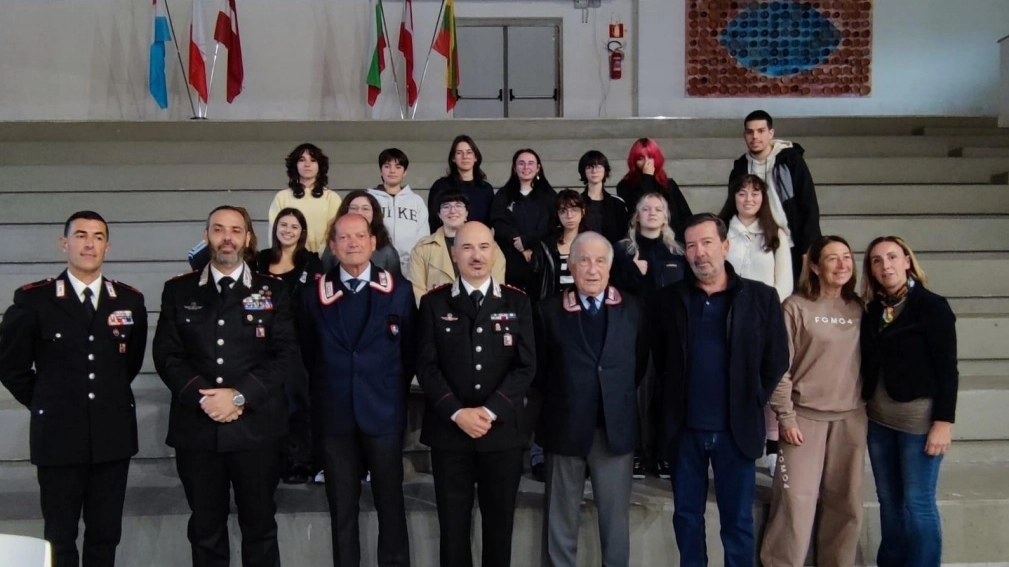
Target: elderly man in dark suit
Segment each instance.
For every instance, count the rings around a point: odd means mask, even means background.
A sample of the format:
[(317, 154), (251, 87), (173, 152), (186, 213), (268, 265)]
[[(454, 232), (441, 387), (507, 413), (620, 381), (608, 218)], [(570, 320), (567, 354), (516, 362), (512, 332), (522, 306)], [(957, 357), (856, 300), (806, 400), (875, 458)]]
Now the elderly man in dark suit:
[(110, 239), (106, 221), (94, 211), (80, 211), (67, 219), (61, 244), (68, 266), (58, 277), (23, 286), (14, 295), (14, 304), (7, 310), (0, 325), (0, 382), (31, 412), (30, 461), (37, 466), (45, 538), (53, 544), (55, 567), (76, 567), (80, 564), (76, 542), (82, 510), (86, 529), (83, 548), (84, 567), (113, 566), (121, 532), (121, 524), (130, 458), (138, 452), (136, 412), (131, 385), (143, 362), (147, 335), (147, 315), (143, 297), (136, 289), (103, 277), (102, 267)]
[(207, 219), (206, 238), (211, 250), (211, 263), (202, 270), (176, 277), (165, 284), (159, 320), (152, 347), (155, 365), (161, 378), (172, 392), (167, 443), (176, 449), (176, 466), (192, 512), (188, 530), (194, 567), (227, 567), (230, 563), (228, 521), (232, 487), (242, 534), (242, 563), (244, 567), (275, 567), (280, 565), (274, 495), (279, 480), (281, 440), (286, 438), (288, 420), (284, 384), (300, 361), (289, 296), (280, 279), (254, 273), (242, 259), (250, 238), (244, 217), (236, 207), (226, 206), (216, 208)]
[(419, 319), (418, 377), (427, 399), (420, 440), (433, 448), (431, 457), (440, 529), (440, 567), (468, 567), (472, 566), (471, 529), (475, 484), (479, 495), (483, 534), (482, 567), (507, 567), (511, 561), (511, 544), (516, 497), (522, 472), (522, 456), (529, 433), (523, 418), (523, 401), (534, 376), (536, 366), (532, 314), (529, 300), (523, 292), (497, 282), (491, 276), (495, 246), (491, 230), (479, 222), (468, 222), (458, 230), (451, 254), (462, 276), (455, 283), (431, 290), (421, 301)]
[(406, 279), (381, 269), (370, 261), (377, 242), (365, 217), (352, 214), (336, 220), (328, 240), (338, 264), (306, 289), (302, 351), (310, 376), (313, 417), (321, 450), (330, 510), (334, 566), (355, 567), (360, 564), (359, 521), (360, 478), (365, 470), (369, 470), (379, 526), (377, 558), (380, 566), (409, 566), (410, 560), (403, 488), (402, 444), (406, 417), (406, 396), (414, 371), (413, 323), (415, 307), (412, 290)]
[(603, 566), (616, 567), (629, 565), (629, 515), (633, 454), (638, 441), (637, 375), (634, 355), (639, 335), (640, 315), (636, 301), (608, 285), (614, 250), (606, 238), (595, 232), (583, 232), (572, 243), (568, 262), (575, 284), (540, 305), (537, 351), (541, 354), (537, 384), (543, 395), (543, 405), (536, 437), (546, 452), (546, 484), (543, 549), (543, 565), (553, 567), (574, 567), (576, 563), (580, 507), (587, 468), (590, 474), (598, 514)]

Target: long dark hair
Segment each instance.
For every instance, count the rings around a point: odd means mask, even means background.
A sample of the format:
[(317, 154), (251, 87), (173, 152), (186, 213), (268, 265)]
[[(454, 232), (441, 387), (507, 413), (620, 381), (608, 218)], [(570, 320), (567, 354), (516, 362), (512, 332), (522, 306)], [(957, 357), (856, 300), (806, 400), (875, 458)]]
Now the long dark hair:
[(519, 156), (524, 153), (532, 154), (535, 157), (540, 170), (536, 177), (532, 180), (532, 192), (537, 193), (543, 191), (553, 191), (552, 187), (546, 177), (543, 167), (542, 161), (538, 155), (534, 150), (526, 148), (516, 151), (511, 161), (512, 165), (510, 177), (502, 189), (505, 191), (509, 202), (514, 202), (519, 198), (521, 187), (521, 183), (515, 170), (515, 165)]
[(553, 209), (554, 217), (556, 224), (554, 228), (556, 232), (556, 240), (557, 244), (563, 244), (564, 229), (563, 225), (560, 221), (560, 210), (566, 208), (577, 208), (581, 210), (582, 214), (582, 218), (577, 229), (578, 235), (589, 230), (587, 223), (587, 213), (585, 201), (580, 193), (574, 190), (566, 189), (558, 193)]
[(830, 243), (839, 243), (845, 246), (852, 257), (852, 275), (848, 282), (843, 285), (841, 291), (841, 297), (847, 302), (854, 302), (862, 306), (862, 301), (856, 290), (857, 275), (857, 265), (854, 260), (854, 254), (848, 242), (842, 237), (834, 235), (826, 235), (820, 237), (813, 242), (808, 250), (807, 256), (802, 268), (796, 292), (809, 300), (814, 301), (819, 298), (821, 291), (820, 277), (812, 269), (813, 264), (818, 266), (822, 258), (823, 251)]
[(767, 184), (759, 177), (750, 173), (734, 180), (729, 186), (728, 195), (719, 217), (728, 225), (733, 217), (738, 214), (735, 199), (736, 194), (748, 185), (761, 192), (762, 201), (756, 216), (757, 222), (764, 236), (764, 252), (775, 252), (781, 244), (779, 234), (780, 227), (774, 219), (770, 207)]
[(301, 226), (302, 230), (295, 248), (294, 254), (297, 255), (300, 251), (304, 250), (307, 239), (308, 231), (307, 223), (305, 217), (301, 211), (292, 207), (288, 207), (281, 210), (277, 215), (274, 221), (271, 234), (272, 234), (271, 259), (271, 263), (275, 263), (280, 261), (282, 256), (282, 246), (278, 238), (277, 233), (280, 220), (287, 216), (293, 216)]
[(349, 207), (354, 200), (360, 197), (366, 198), (369, 202), (373, 211), (373, 216), (370, 226), (372, 235), (376, 237), (376, 251), (389, 245), (391, 240), (388, 232), (384, 224), (384, 217), (382, 208), (375, 197), (365, 190), (354, 190), (349, 193), (342, 202), (334, 219), (331, 223), (328, 232), (331, 241), (336, 220), (349, 213)]
[(457, 166), (454, 161), (454, 156), (458, 145), (464, 142), (468, 144), (473, 151), (476, 159), (473, 170), (474, 182), (479, 183), (486, 181), (486, 174), (481, 170), (482, 158), (482, 154), (473, 139), (467, 135), (458, 135), (453, 139), (448, 156), (448, 168), (447, 175), (455, 185), (462, 182)]
[(307, 152), (318, 164), (318, 174), (311, 193), (313, 197), (320, 198), (328, 184), (328, 177), (329, 159), (320, 148), (310, 143), (303, 143), (295, 148), (285, 159), (285, 163), (289, 180), (288, 187), (293, 191), (295, 198), (302, 198), (305, 194), (305, 186), (301, 183), (298, 171), (298, 163), (301, 157)]

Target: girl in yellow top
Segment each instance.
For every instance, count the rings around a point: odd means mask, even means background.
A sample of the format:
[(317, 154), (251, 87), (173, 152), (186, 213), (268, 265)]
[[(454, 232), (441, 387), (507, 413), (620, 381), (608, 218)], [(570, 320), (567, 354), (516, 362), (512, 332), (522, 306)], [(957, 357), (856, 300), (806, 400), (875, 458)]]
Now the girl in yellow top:
[(285, 160), (289, 182), (288, 188), (277, 193), (269, 209), (269, 222), (272, 227), (277, 215), (282, 209), (289, 207), (297, 209), (304, 214), (307, 222), (307, 238), (305, 246), (311, 253), (320, 254), (327, 246), (327, 228), (335, 217), (341, 203), (341, 197), (335, 192), (327, 188), (328, 179), (329, 159), (316, 145), (305, 143), (295, 148)]

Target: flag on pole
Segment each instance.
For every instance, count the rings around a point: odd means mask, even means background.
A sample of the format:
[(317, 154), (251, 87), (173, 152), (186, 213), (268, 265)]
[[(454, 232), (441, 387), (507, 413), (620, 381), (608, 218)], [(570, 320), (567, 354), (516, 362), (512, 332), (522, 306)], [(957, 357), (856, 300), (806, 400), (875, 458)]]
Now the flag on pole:
[(209, 38), (206, 28), (203, 0), (193, 0), (192, 7), (192, 20), (190, 28), (189, 57), (189, 82), (197, 92), (199, 99), (206, 103), (208, 99), (208, 93), (206, 63), (206, 44)]
[(375, 13), (376, 27), (376, 42), (369, 69), (366, 82), (368, 86), (368, 104), (373, 107), (382, 90), (381, 75), (385, 68), (385, 51), (388, 45), (387, 39), (384, 32), (384, 13), (381, 0), (376, 1)]
[(444, 12), (436, 38), (433, 49), (446, 58), (447, 67), (446, 72), (446, 108), (450, 113), (454, 108), (458, 99), (459, 73), (458, 55), (456, 35), (456, 25), (454, 9), (454, 0), (445, 0)]
[(236, 4), (236, 0), (228, 0), (228, 11), (222, 10), (218, 12), (215, 29), (214, 39), (228, 49), (226, 98), (229, 105), (242, 92), (244, 77), (244, 68)]
[(163, 0), (153, 0), (152, 41), (149, 54), (149, 91), (160, 108), (165, 110), (168, 106), (168, 99), (165, 62), (166, 50), (166, 44), (172, 39), (167, 14)]
[(398, 50), (403, 54), (406, 69), (405, 73), (407, 86), (408, 102), (408, 107), (412, 107), (416, 104), (418, 97), (418, 88), (414, 77), (413, 20), (412, 0), (404, 0), (404, 6), (403, 13), (398, 40)]

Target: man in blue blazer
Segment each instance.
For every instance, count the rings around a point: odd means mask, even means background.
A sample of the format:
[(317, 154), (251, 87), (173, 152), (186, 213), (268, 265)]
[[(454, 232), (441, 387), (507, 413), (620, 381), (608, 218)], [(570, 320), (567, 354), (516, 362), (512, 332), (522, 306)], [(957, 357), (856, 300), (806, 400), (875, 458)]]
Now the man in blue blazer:
[(614, 250), (608, 240), (596, 232), (584, 232), (572, 241), (568, 263), (575, 284), (556, 296), (540, 303), (537, 351), (540, 355), (538, 385), (544, 397), (536, 438), (546, 452), (546, 484), (542, 565), (553, 567), (575, 567), (580, 511), (586, 468), (590, 474), (598, 515), (603, 565), (616, 567), (629, 565), (629, 516), (633, 455), (639, 437), (635, 351), (639, 335), (640, 313), (636, 301), (608, 285)]
[(330, 510), (334, 566), (341, 567), (360, 565), (359, 528), (358, 524), (361, 478), (365, 470), (369, 471), (379, 525), (377, 558), (380, 566), (408, 566), (410, 558), (403, 491), (402, 446), (406, 415), (406, 397), (414, 370), (415, 350), (412, 338), (415, 304), (411, 287), (401, 276), (391, 274), (370, 262), (377, 245), (368, 222), (357, 214), (340, 217), (330, 230), (329, 245), (339, 263), (305, 290), (304, 305), (306, 312), (302, 351), (310, 377), (313, 421), (320, 444)]

